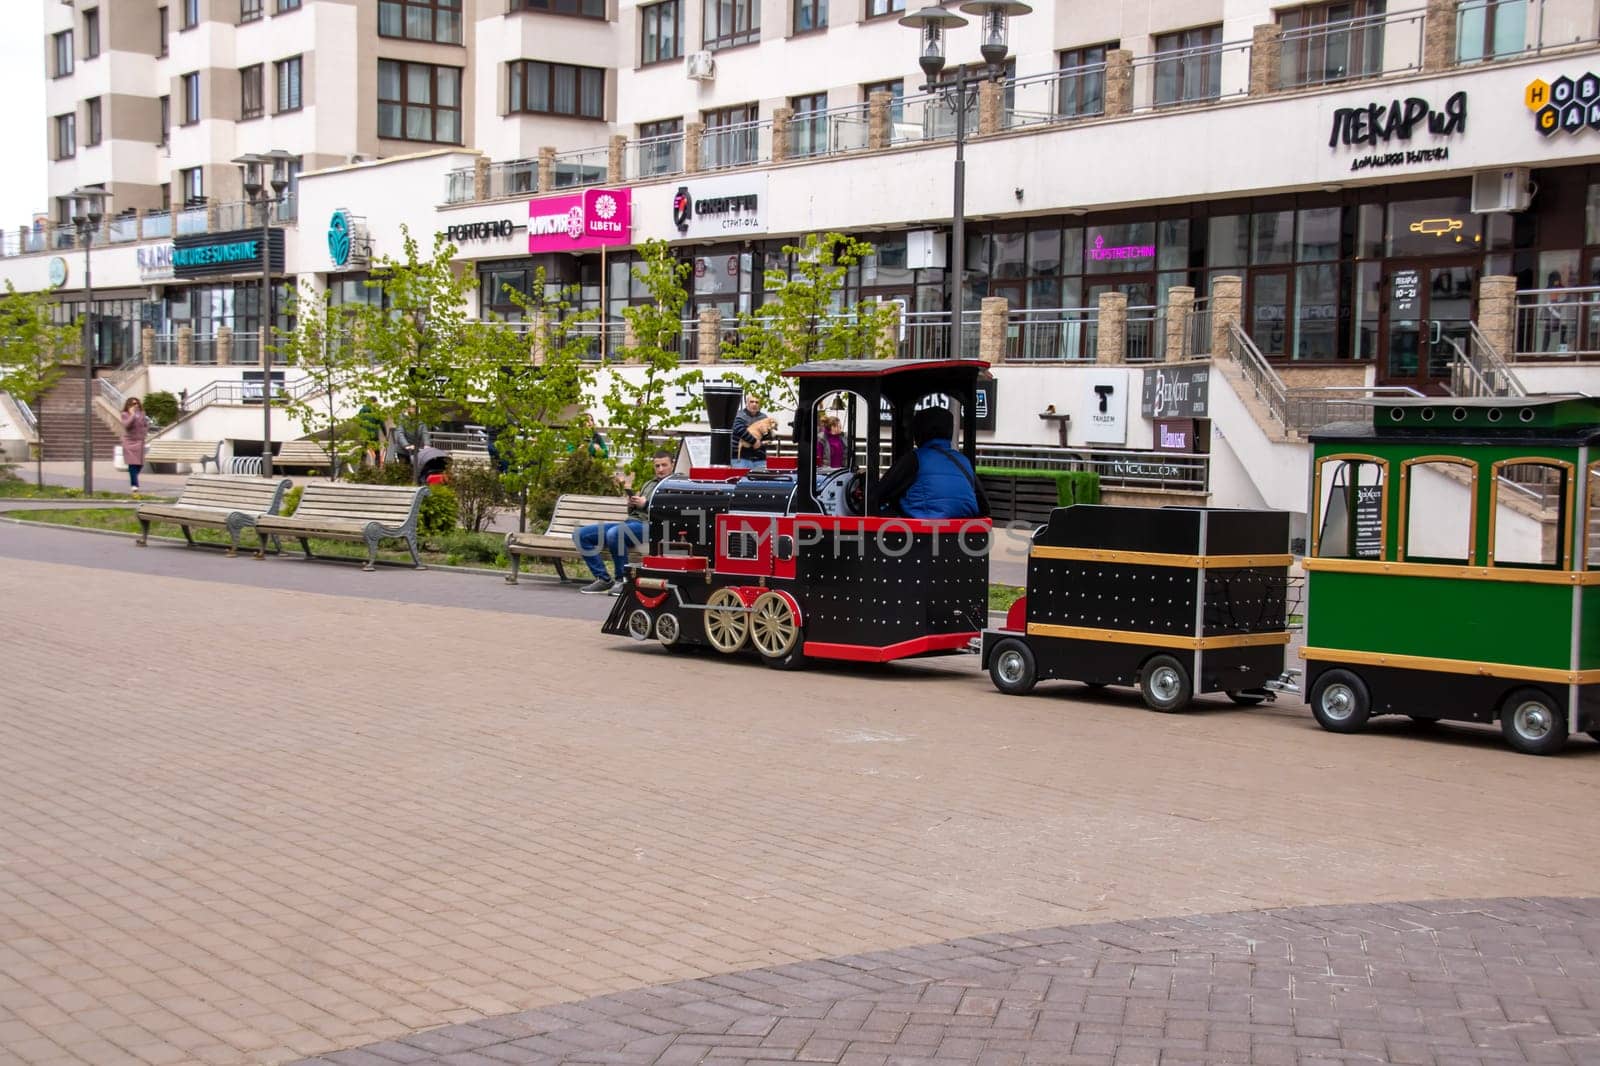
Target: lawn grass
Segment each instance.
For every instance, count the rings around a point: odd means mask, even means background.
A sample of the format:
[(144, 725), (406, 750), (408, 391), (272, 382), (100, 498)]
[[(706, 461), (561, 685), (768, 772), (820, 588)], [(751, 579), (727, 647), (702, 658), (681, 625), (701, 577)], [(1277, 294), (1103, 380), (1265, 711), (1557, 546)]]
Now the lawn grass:
[[(0, 498), (9, 499), (40, 500), (69, 499), (86, 499), (81, 489), (51, 484), (40, 486), (25, 480), (0, 478)], [(129, 499), (128, 492), (95, 491), (90, 499)], [(142, 498), (149, 500), (165, 500), (169, 497), (147, 497)]]
[(1017, 586), (998, 584), (990, 584), (988, 595), (988, 605), (991, 612), (1003, 612), (1009, 610), (1013, 603), (1024, 595), (1025, 589)]

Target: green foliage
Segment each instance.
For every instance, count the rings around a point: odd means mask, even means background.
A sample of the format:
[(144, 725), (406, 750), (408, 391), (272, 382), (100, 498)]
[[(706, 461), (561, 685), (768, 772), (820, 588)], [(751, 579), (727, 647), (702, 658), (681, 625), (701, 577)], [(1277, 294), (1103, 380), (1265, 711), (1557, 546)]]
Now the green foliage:
[(177, 420), (179, 412), (176, 398), (170, 391), (155, 391), (147, 394), (143, 400), (143, 407), (151, 421), (161, 426), (169, 426)]
[(565, 494), (588, 495), (618, 495), (621, 491), (614, 469), (608, 460), (590, 455), (586, 450), (579, 450), (559, 463), (536, 496), (530, 496), (529, 505), (530, 520), (540, 531), (547, 525), (557, 498)]
[(1054, 481), (1056, 485), (1058, 504), (1064, 506), (1075, 504), (1097, 504), (1101, 501), (1100, 475), (1092, 471), (1055, 471), (1031, 469), (979, 466), (976, 471), (981, 476), (1003, 478), (1015, 478)]
[(783, 251), (794, 259), (794, 270), (770, 269), (765, 272), (766, 299), (759, 310), (740, 315), (738, 338), (729, 357), (744, 364), (743, 379), (777, 407), (793, 406), (796, 390), (793, 380), (782, 376), (784, 371), (798, 364), (815, 360), (881, 358), (895, 353), (894, 329), (898, 313), (897, 305), (867, 299), (847, 307), (841, 297), (850, 271), (875, 252), (871, 244), (839, 233), (808, 234), (800, 246), (785, 246)]
[(630, 362), (641, 364), (645, 370), (640, 378), (613, 373), (604, 402), (617, 453), (628, 457), (625, 470), (639, 484), (651, 473), (652, 435), (678, 424), (692, 420), (704, 406), (697, 389), (690, 390), (695, 399), (675, 413), (666, 400), (670, 389), (687, 389), (703, 379), (700, 370), (681, 371), (677, 343), (687, 296), (685, 286), (690, 266), (675, 259), (665, 242), (653, 239), (640, 247), (640, 265), (634, 268), (634, 276), (648, 292), (651, 303), (624, 308), (623, 314), (631, 328), (635, 344), (627, 353)]
[(430, 485), (430, 492), (422, 501), (418, 517), (418, 529), (421, 536), (437, 537), (457, 530), (459, 507), (456, 494), (446, 485)]
[(414, 472), (411, 462), (399, 460), (372, 467), (364, 466), (345, 470), (344, 480), (356, 484), (411, 485), (414, 481)]
[(452, 464), (449, 475), (449, 486), (457, 498), (460, 524), (463, 530), (479, 533), (488, 525), (496, 509), (508, 506), (509, 502), (505, 487), (497, 470), (487, 463)]
[(294, 300), (292, 311), (297, 327), (292, 331), (274, 330), (273, 351), (287, 363), (301, 370), (316, 386), (300, 396), (286, 395), (281, 405), (300, 423), (306, 434), (328, 442), (330, 452), (341, 459), (359, 455), (363, 447), (362, 426), (342, 415), (336, 404), (340, 397), (360, 396), (370, 391), (375, 370), (353, 338), (362, 331), (356, 325), (357, 316), (340, 307), (331, 306), (323, 293), (313, 297), (301, 296)]
[(438, 545), (439, 552), (445, 555), (446, 565), (481, 565), (505, 567), (510, 564), (504, 550), (504, 535), (459, 530), (443, 535)]
[(295, 485), (285, 491), (280, 506), (279, 514), (283, 516), (292, 516), (296, 511), (304, 491), (303, 486)]
[[(28, 404), (42, 424), (43, 416), (41, 398), (55, 386), (64, 372), (63, 364), (76, 359), (79, 351), (79, 332), (71, 325), (56, 325), (52, 318), (51, 292), (20, 292), (7, 280), (4, 295), (0, 297), (0, 389)], [(43, 486), (41, 446), (36, 455), (36, 483)]]

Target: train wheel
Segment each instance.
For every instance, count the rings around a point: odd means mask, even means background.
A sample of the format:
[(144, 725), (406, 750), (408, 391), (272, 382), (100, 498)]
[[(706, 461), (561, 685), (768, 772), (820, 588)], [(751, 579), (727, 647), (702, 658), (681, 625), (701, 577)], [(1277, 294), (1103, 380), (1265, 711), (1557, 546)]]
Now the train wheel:
[(728, 654), (738, 651), (744, 644), (749, 632), (749, 617), (738, 594), (728, 587), (717, 590), (710, 595), (704, 615), (704, 624), (707, 640), (717, 651)]
[(1146, 663), (1140, 679), (1140, 690), (1143, 700), (1150, 709), (1164, 713), (1172, 713), (1184, 709), (1192, 700), (1192, 686), (1188, 672), (1178, 660), (1168, 655), (1157, 655)]
[(1566, 720), (1553, 700), (1543, 692), (1533, 689), (1523, 689), (1512, 693), (1503, 706), (1501, 714), (1502, 731), (1507, 743), (1517, 751), (1535, 755), (1555, 754), (1565, 746), (1568, 736)]
[(1010, 638), (1000, 641), (992, 650), (989, 670), (992, 682), (1000, 692), (1010, 695), (1023, 695), (1032, 690), (1037, 680), (1034, 656), (1026, 643), (1017, 639)]
[(1268, 698), (1264, 692), (1238, 690), (1226, 692), (1227, 697), (1235, 704), (1244, 707), (1250, 707), (1262, 704)]
[(759, 596), (752, 606), (750, 616), (750, 640), (766, 664), (775, 668), (786, 669), (799, 665), (803, 658), (800, 623), (787, 598), (774, 592), (766, 592)]
[(1347, 670), (1335, 669), (1326, 672), (1320, 676), (1310, 695), (1310, 704), (1315, 718), (1323, 728), (1336, 733), (1352, 733), (1363, 729), (1370, 716), (1370, 697), (1366, 686), (1359, 676)]

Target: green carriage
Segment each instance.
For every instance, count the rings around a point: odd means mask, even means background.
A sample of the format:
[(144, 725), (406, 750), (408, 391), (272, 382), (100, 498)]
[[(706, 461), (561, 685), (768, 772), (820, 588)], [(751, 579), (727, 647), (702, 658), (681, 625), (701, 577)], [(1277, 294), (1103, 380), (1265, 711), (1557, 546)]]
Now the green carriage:
[(1313, 435), (1307, 590), (1304, 690), (1319, 724), (1335, 732), (1356, 732), (1375, 714), (1499, 724), (1509, 745), (1534, 755), (1557, 752), (1574, 732), (1600, 733), (1600, 542), (1591, 530), (1600, 476), (1600, 399), (1577, 396), (1470, 400), (1449, 397), (1378, 402), (1370, 423), (1335, 426)]

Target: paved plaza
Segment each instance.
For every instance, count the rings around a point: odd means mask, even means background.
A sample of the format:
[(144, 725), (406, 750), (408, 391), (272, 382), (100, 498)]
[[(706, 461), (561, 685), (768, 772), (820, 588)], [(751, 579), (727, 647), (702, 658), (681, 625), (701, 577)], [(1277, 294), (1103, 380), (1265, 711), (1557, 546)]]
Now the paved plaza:
[(7, 627), (0, 727), (0, 1061), (21, 1063), (544, 1062), (918, 1061), (969, 1062), (1600, 1062), (1600, 860), (1594, 816), (1600, 745), (1582, 739), (1562, 758), (1517, 757), (1489, 731), (1383, 722), (1361, 737), (1325, 735), (1297, 701), (1245, 711), (1218, 700), (1178, 717), (1144, 712), (1134, 695), (1046, 685), (1031, 699), (1000, 697), (967, 657), (873, 669), (824, 667), (792, 674), (601, 637), (597, 621), (610, 603), (541, 582), (243, 557), (0, 522), (0, 596)]

